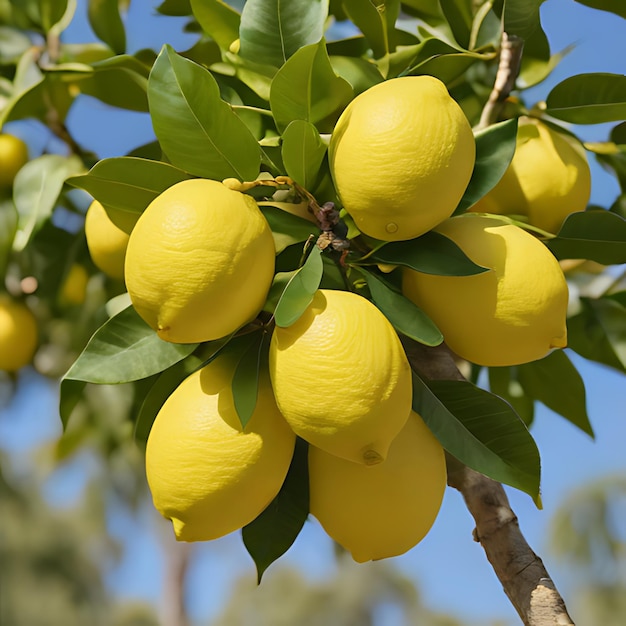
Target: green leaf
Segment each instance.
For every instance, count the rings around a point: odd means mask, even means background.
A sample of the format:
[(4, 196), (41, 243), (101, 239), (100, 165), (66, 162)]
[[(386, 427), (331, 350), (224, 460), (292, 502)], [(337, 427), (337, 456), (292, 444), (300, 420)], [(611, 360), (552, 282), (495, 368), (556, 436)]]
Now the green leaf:
[(467, 50), (469, 47), (470, 38), (473, 22), (473, 2), (470, 0), (440, 0), (440, 5), (443, 13), (451, 29), (457, 43)]
[(626, 75), (602, 73), (587, 73), (570, 77), (555, 86), (548, 95), (546, 102), (547, 107), (546, 113), (551, 116), (569, 122), (577, 124), (592, 124), (624, 120), (626, 116)]
[(156, 9), (160, 14), (172, 16), (186, 16), (191, 15), (192, 11), (190, 3), (190, 0), (163, 0)]
[(541, 28), (540, 15), (540, 7), (544, 0), (500, 0), (495, 3), (494, 8), (497, 15), (502, 17), (503, 23), (503, 30), (510, 35), (515, 35), (525, 40), (532, 36), (537, 29)]
[(269, 566), (286, 552), (298, 536), (308, 516), (309, 510), (308, 449), (306, 442), (297, 438), (294, 453), (287, 475), (279, 493), (263, 512), (252, 522), (242, 528), (242, 538), (246, 549), (256, 564), (258, 584)]
[(190, 178), (187, 173), (166, 163), (133, 157), (115, 157), (99, 161), (87, 174), (66, 179), (68, 184), (83, 189), (107, 208), (132, 213), (141, 213), (161, 192), (177, 183)]
[(41, 23), (45, 32), (50, 32), (58, 23), (62, 21), (66, 13), (69, 11), (68, 20), (71, 20), (76, 6), (76, 0), (69, 1), (67, 0), (39, 0), (39, 7), (41, 19)]
[(533, 398), (526, 394), (520, 383), (516, 376), (517, 372), (517, 367), (489, 367), (488, 370), (490, 391), (508, 402), (529, 428), (532, 423), (534, 418), (534, 402)]
[(0, 25), (0, 63), (5, 64), (11, 64), (17, 61), (32, 45), (31, 40), (21, 31), (16, 28), (4, 25)]
[(609, 366), (621, 372), (626, 373), (626, 308), (615, 299), (609, 297), (596, 299), (581, 298), (582, 312), (568, 319), (568, 347), (587, 359)]
[(371, 87), (383, 81), (383, 77), (375, 64), (365, 59), (361, 58), (345, 56), (331, 56), (329, 58), (334, 73), (349, 83), (353, 90), (355, 96), (365, 91)]
[(126, 47), (126, 37), (123, 23), (120, 16), (119, 5), (119, 0), (89, 0), (88, 5), (88, 17), (90, 26), (99, 39), (106, 43), (116, 54), (124, 54)]
[(605, 11), (611, 12), (626, 19), (626, 5), (619, 0), (575, 0), (579, 3), (592, 8)]
[(14, 248), (19, 251), (24, 249), (32, 236), (50, 216), (57, 202), (65, 180), (70, 176), (82, 171), (83, 165), (79, 157), (75, 156), (68, 157), (50, 154), (35, 158), (26, 163), (18, 173), (15, 179), (13, 193), (14, 202), (18, 212), (18, 228), (14, 241)]
[(260, 162), (260, 148), (254, 137), (228, 104), (221, 99), (217, 82), (207, 70), (177, 54), (170, 46), (166, 45), (161, 51), (149, 77), (148, 94), (151, 115), (155, 133), (164, 151), (173, 165), (198, 176), (219, 180), (229, 177), (235, 177), (241, 180), (254, 180), (259, 172)]
[(467, 466), (495, 480), (527, 492), (538, 504), (540, 481), (540, 461), (538, 449), (526, 426), (509, 404), (500, 398), (467, 382), (461, 381), (429, 381), (428, 385), (413, 373), (413, 408), (424, 420), (447, 451)]
[(385, 315), (396, 329), (399, 332), (425, 345), (434, 346), (441, 344), (443, 340), (443, 335), (429, 317), (418, 307), (400, 293), (382, 278), (372, 272), (360, 268), (359, 270), (365, 277), (373, 302)]
[(500, 180), (512, 160), (516, 147), (517, 119), (512, 119), (489, 126), (483, 130), (478, 131), (475, 135), (476, 145), (476, 159), (472, 176), (464, 194), (454, 214), (460, 214), (468, 209), (492, 189)]
[(399, 14), (400, 2), (396, 0), (379, 0), (375, 2), (363, 2), (359, 0), (343, 0), (343, 7), (351, 20), (363, 34), (371, 47), (375, 59), (380, 58), (395, 50), (394, 33), (394, 27)]
[(63, 378), (65, 380), (76, 380), (100, 384), (115, 384), (139, 380), (163, 371), (192, 353), (198, 344), (175, 344), (164, 341), (143, 321), (132, 307), (128, 307), (109, 320), (96, 331), (81, 354)]
[(319, 286), (323, 272), (323, 264), (319, 247), (314, 246), (304, 265), (295, 272), (285, 287), (274, 312), (275, 324), (280, 327), (288, 327), (297, 321), (312, 301), (313, 297)]
[(316, 124), (334, 114), (338, 114), (353, 97), (352, 87), (347, 82), (334, 73), (323, 41), (300, 49), (291, 57), (277, 73), (272, 82), (270, 92), (270, 106), (279, 131), (284, 131), (292, 120), (303, 120)]
[(574, 213), (568, 216), (558, 233), (557, 237), (546, 242), (551, 251), (560, 259), (577, 259), (581, 258), (591, 260), (607, 265), (626, 263), (626, 220), (615, 213), (599, 209)]
[(233, 401), (241, 424), (244, 429), (252, 416), (256, 407), (261, 369), (265, 365), (264, 361), (267, 351), (269, 335), (264, 332), (259, 332), (250, 337), (250, 344), (241, 357), (233, 375), (232, 385)]
[(482, 273), (489, 270), (474, 263), (465, 254), (452, 240), (434, 231), (429, 232), (413, 240), (385, 244), (368, 257), (367, 261), (371, 262), (405, 266), (424, 273), (448, 276), (467, 276)]
[(191, 8), (195, 17), (206, 34), (208, 34), (222, 49), (228, 49), (232, 42), (239, 38), (240, 16), (238, 12), (221, 0), (191, 0)]
[(309, 221), (292, 214), (286, 211), (268, 204), (260, 207), (262, 212), (269, 224), (273, 235), (277, 255), (292, 244), (306, 241), (310, 235), (319, 235), (320, 231), (316, 225)]
[(282, 159), (288, 175), (306, 189), (313, 189), (320, 175), (320, 170), (327, 148), (326, 144), (322, 141), (318, 131), (311, 123), (303, 120), (294, 120), (288, 126), (282, 135)]
[(12, 200), (0, 200), (0, 283), (4, 285), (4, 279), (12, 248), (13, 240), (17, 229), (18, 215)]
[(593, 437), (593, 430), (588, 417), (586, 406), (586, 396), (584, 383), (580, 375), (563, 350), (557, 350), (540, 360), (518, 366), (517, 373), (519, 381), (527, 394), (531, 397), (540, 401), (549, 408), (562, 416), (589, 435)]
[(60, 381), (59, 413), (64, 429), (69, 421), (71, 414), (80, 401), (86, 384), (85, 382), (68, 379), (64, 379)]
[(323, 36), (328, 10), (328, 0), (290, 0), (286, 2), (279, 0), (247, 0), (242, 11), (240, 29), (240, 55), (249, 60), (279, 68), (298, 50), (310, 44), (318, 42)]

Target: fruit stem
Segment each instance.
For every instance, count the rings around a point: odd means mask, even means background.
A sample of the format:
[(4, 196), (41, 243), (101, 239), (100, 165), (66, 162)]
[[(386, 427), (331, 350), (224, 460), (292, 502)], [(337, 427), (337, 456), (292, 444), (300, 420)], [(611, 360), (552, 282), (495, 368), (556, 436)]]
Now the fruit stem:
[(500, 47), (499, 63), (493, 88), (484, 107), (476, 130), (484, 129), (496, 122), (504, 104), (510, 93), (514, 89), (516, 79), (520, 69), (524, 40), (520, 37), (503, 32)]

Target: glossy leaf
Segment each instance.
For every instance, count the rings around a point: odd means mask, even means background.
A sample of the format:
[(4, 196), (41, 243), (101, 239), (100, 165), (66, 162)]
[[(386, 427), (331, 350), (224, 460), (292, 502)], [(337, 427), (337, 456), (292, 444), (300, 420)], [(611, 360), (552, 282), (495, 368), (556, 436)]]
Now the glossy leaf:
[(380, 58), (395, 50), (394, 33), (394, 26), (399, 14), (400, 4), (399, 0), (380, 0), (376, 2), (363, 2), (359, 0), (343, 0), (343, 7), (351, 20), (363, 34), (371, 47), (375, 58)]
[(461, 381), (431, 381), (427, 384), (413, 374), (413, 408), (424, 420), (447, 451), (467, 466), (493, 479), (525, 491), (539, 504), (540, 462), (538, 449), (526, 426), (509, 404), (500, 398), (467, 382)]
[(576, 124), (592, 124), (624, 120), (626, 116), (626, 75), (603, 73), (588, 73), (570, 77), (564, 80), (553, 88), (546, 99), (547, 114), (559, 119)]
[[(319, 235), (319, 228), (309, 221), (295, 215), (291, 214), (285, 210), (270, 205), (271, 201), (260, 208), (271, 228), (277, 255), (290, 245), (297, 243), (306, 241), (310, 235)], [(276, 203), (284, 207), (284, 203)]]
[(323, 40), (320, 43), (304, 47), (296, 52), (277, 73), (272, 82), (270, 92), (270, 105), (278, 128), (282, 133), (293, 120), (304, 120), (314, 124), (324, 120), (344, 107), (353, 97), (352, 89), (348, 83), (334, 73)]
[(540, 401), (549, 408), (562, 416), (589, 435), (593, 437), (593, 430), (588, 417), (586, 406), (586, 395), (584, 383), (580, 375), (563, 350), (557, 350), (540, 360), (518, 366), (517, 371), (518, 380), (528, 395)]
[(559, 259), (577, 259), (582, 258), (608, 265), (626, 263), (626, 220), (615, 213), (603, 210), (591, 210), (570, 214), (563, 224), (556, 238), (547, 241), (547, 245)]
[(605, 11), (611, 12), (626, 19), (626, 5), (619, 0), (575, 0), (579, 3), (592, 8)]
[(581, 298), (582, 311), (576, 315), (568, 319), (568, 347), (587, 359), (606, 365), (626, 374), (626, 307), (614, 299), (608, 297), (595, 300), (587, 298)]
[(470, 37), (473, 23), (473, 7), (474, 3), (470, 0), (440, 0), (440, 5), (445, 18), (449, 25), (456, 41), (460, 45), (465, 49), (469, 48)]
[(116, 54), (121, 54), (125, 52), (126, 44), (126, 37), (123, 23), (120, 16), (118, 0), (89, 0), (88, 5), (88, 15), (90, 26), (99, 39), (106, 43)]
[(68, 157), (50, 154), (35, 158), (25, 164), (18, 173), (14, 182), (13, 199), (18, 212), (18, 227), (14, 242), (14, 249), (19, 250), (24, 249), (31, 237), (51, 215), (63, 187), (64, 181), (70, 176), (83, 170), (82, 160), (75, 156)]
[(229, 177), (235, 177), (241, 180), (254, 180), (258, 174), (260, 163), (260, 149), (254, 137), (228, 104), (221, 99), (217, 82), (207, 70), (177, 54), (171, 47), (166, 45), (159, 54), (149, 78), (148, 94), (151, 116), (156, 135), (164, 151), (173, 165), (198, 176), (219, 180)]
[(544, 0), (499, 0), (494, 3), (494, 8), (498, 16), (502, 16), (503, 26), (503, 30), (510, 35), (515, 35), (525, 40), (529, 38), (537, 29), (541, 28), (540, 15), (539, 9)]
[(87, 174), (72, 177), (67, 180), (68, 184), (85, 190), (95, 199), (108, 208), (126, 212), (141, 213), (150, 203), (155, 198), (166, 189), (177, 183), (190, 178), (188, 174), (183, 171), (163, 162), (133, 157), (114, 157), (99, 161)]
[(491, 392), (500, 397), (509, 403), (528, 427), (532, 424), (534, 417), (534, 402), (533, 398), (526, 394), (517, 377), (517, 367), (488, 367), (489, 384), (489, 388)]
[(245, 428), (253, 414), (257, 403), (260, 369), (265, 366), (264, 352), (267, 348), (268, 335), (262, 332), (258, 332), (251, 336), (248, 348), (243, 353), (234, 372), (232, 383), (233, 402), (243, 429)]
[(315, 127), (309, 122), (302, 120), (295, 120), (288, 125), (282, 136), (282, 159), (288, 175), (306, 189), (313, 189), (319, 177), (321, 167), (327, 148)]
[(483, 130), (478, 131), (475, 135), (476, 145), (476, 159), (471, 179), (465, 192), (454, 214), (459, 214), (464, 212), (491, 190), (500, 180), (512, 160), (516, 147), (517, 119), (512, 119), (489, 126)]
[(365, 277), (373, 302), (385, 315), (397, 331), (425, 345), (434, 346), (441, 344), (443, 340), (443, 335), (429, 317), (411, 301), (405, 297), (380, 276), (361, 268), (361, 272)]
[(279, 0), (247, 0), (242, 11), (240, 27), (240, 56), (256, 62), (281, 67), (296, 51), (310, 44), (316, 43), (322, 39), (328, 11), (328, 0), (290, 0), (286, 2)]
[(257, 569), (257, 580), (259, 584), (267, 568), (290, 548), (300, 532), (308, 516), (309, 510), (308, 449), (306, 442), (297, 438), (294, 453), (287, 475), (279, 493), (263, 512), (252, 522), (242, 529), (242, 538), (248, 552), (254, 561)]
[(424, 273), (448, 276), (467, 276), (482, 273), (489, 270), (474, 263), (465, 254), (452, 240), (434, 231), (431, 231), (413, 240), (385, 244), (367, 259), (368, 262), (405, 266)]
[(280, 327), (287, 327), (297, 321), (312, 301), (313, 297), (319, 286), (323, 272), (323, 266), (320, 249), (315, 245), (303, 266), (295, 272), (285, 287), (275, 309), (274, 314), (276, 325)]
[(100, 384), (116, 384), (138, 380), (158, 373), (183, 359), (195, 350), (197, 344), (175, 344), (164, 341), (143, 321), (132, 307), (128, 307), (109, 320), (94, 334), (81, 354), (64, 377), (64, 380), (76, 380)]
[(383, 78), (376, 65), (366, 59), (346, 56), (334, 56), (330, 55), (330, 62), (333, 70), (337, 75), (345, 80), (351, 85), (355, 96), (365, 91), (371, 87), (383, 81)]
[(204, 32), (207, 34), (224, 49), (228, 49), (232, 42), (239, 38), (240, 16), (238, 12), (221, 0), (191, 0), (191, 8), (195, 17), (198, 21)]

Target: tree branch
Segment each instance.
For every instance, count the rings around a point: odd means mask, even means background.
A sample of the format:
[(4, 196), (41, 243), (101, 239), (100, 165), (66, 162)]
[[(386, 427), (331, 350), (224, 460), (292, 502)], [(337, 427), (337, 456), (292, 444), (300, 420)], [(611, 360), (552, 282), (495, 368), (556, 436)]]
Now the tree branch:
[[(568, 614), (564, 602), (540, 559), (529, 546), (520, 530), (517, 518), (511, 507), (502, 485), (462, 464), (452, 456), (448, 454), (448, 485), (460, 491), (475, 522), (474, 539), (481, 544), (506, 594), (518, 613), (525, 626), (573, 626), (574, 622)], [(455, 362), (454, 357), (445, 345), (430, 348), (404, 337), (403, 343), (412, 368), (422, 377), (432, 380), (465, 380)]]

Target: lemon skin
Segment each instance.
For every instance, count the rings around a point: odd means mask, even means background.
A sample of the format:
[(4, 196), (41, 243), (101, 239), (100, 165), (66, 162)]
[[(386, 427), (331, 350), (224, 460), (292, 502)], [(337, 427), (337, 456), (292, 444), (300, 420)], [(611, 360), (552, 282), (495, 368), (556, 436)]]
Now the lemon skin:
[(270, 344), (269, 355), (270, 376), (278, 406), (295, 433), (310, 443), (333, 454), (357, 463), (376, 464), (384, 460), (391, 442), (407, 421), (411, 409), (412, 391), (410, 367), (396, 332), (385, 316), (369, 300), (350, 292), (321, 289), (317, 291), (311, 304), (297, 322), (287, 328), (275, 327)]
[(426, 312), (440, 329), (448, 346), (463, 359), (485, 366), (506, 366), (522, 364), (542, 358), (553, 348), (564, 348), (567, 343), (566, 317), (568, 298), (567, 284), (558, 262), (544, 244), (523, 229), (507, 223), (500, 218), (466, 214), (449, 219), (435, 229), (455, 242), (471, 260), (490, 270), (473, 276), (438, 276), (405, 269), (402, 288), (405, 295)]
[(530, 224), (548, 232), (557, 233), (566, 217), (572, 213), (585, 210), (590, 197), (591, 185), (590, 170), (584, 149), (573, 139), (532, 118), (520, 118), (516, 143), (516, 151), (509, 167), (498, 184), (471, 209), (475, 212), (486, 212), (498, 214), (510, 214), (526, 216)]
[(84, 303), (86, 294), (86, 290), (89, 276), (84, 266), (74, 262), (71, 267), (62, 285), (59, 295), (59, 300), (62, 305), (73, 305), (78, 306)]
[(412, 412), (400, 434), (394, 439), (385, 462), (371, 467), (352, 463), (311, 446), (309, 452), (310, 511), (332, 538), (350, 552), (355, 561), (362, 562), (397, 556), (406, 552), (419, 543), (431, 528), (439, 512), (446, 484), (446, 469), (443, 449), (417, 413)]
[(155, 508), (166, 518), (171, 519), (177, 540), (190, 542), (212, 540), (241, 528), (255, 519), (278, 493), (283, 483), (293, 455), (295, 437), (276, 407), (267, 375), (261, 377), (256, 408), (246, 427), (242, 428), (234, 404), (231, 387), (234, 364), (226, 357), (219, 358), (185, 379), (167, 400), (157, 415), (148, 438), (146, 450), (146, 473)]
[(130, 214), (124, 217), (124, 221), (113, 222), (100, 202), (94, 200), (90, 205), (87, 212), (85, 222), (85, 234), (90, 255), (95, 265), (106, 275), (116, 280), (124, 280), (124, 269), (125, 257), (129, 239), (129, 235), (139, 215)]
[(471, 128), (462, 110), (449, 94), (444, 84), (436, 78), (427, 75), (391, 79), (372, 87), (355, 98), (346, 108), (338, 120), (331, 137), (329, 148), (329, 162), (336, 189), (344, 207), (362, 232), (377, 239), (391, 241), (412, 239), (430, 230), (453, 213), (470, 180), (475, 160), (475, 142)]
[(194, 343), (217, 339), (228, 335), (255, 317), (263, 307), (274, 275), (275, 259), (274, 241), (268, 223), (252, 198), (229, 188), (217, 180), (195, 179), (175, 184), (157, 197), (143, 212), (130, 236), (125, 261), (125, 281), (131, 300), (138, 314), (165, 340), (177, 343)]
[(38, 331), (36, 319), (28, 307), (20, 302), (13, 300), (7, 295), (0, 295), (0, 370), (11, 372), (17, 371), (31, 362), (36, 350), (38, 341)]
[(6, 134), (0, 134), (0, 191), (6, 190), (11, 188), (18, 171), (25, 165), (29, 158), (27, 145), (20, 139), (12, 135)]

